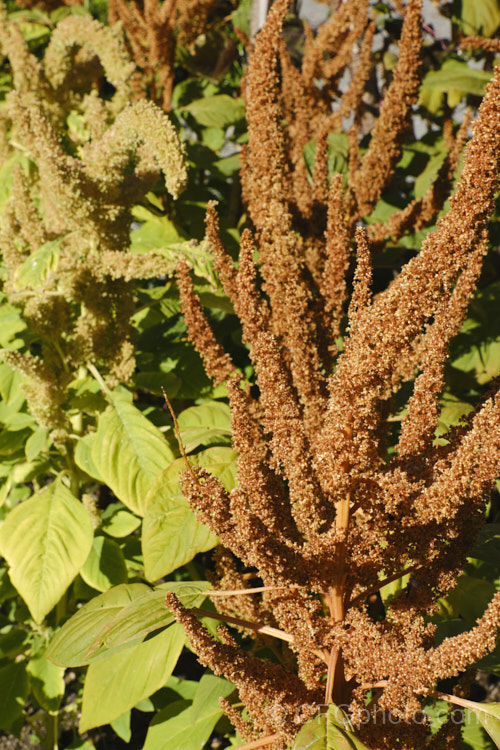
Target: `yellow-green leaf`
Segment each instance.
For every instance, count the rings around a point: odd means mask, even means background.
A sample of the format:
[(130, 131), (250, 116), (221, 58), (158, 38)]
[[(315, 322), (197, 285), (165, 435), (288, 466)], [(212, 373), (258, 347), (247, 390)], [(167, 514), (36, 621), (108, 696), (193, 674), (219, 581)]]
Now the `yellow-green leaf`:
[(153, 638), (114, 654), (105, 659), (93, 663), (89, 666), (84, 687), (81, 718), (79, 728), (81, 733), (93, 727), (109, 723), (163, 686), (174, 669), (185, 642), (184, 630), (180, 624), (175, 623)]
[(116, 393), (112, 395), (112, 403), (100, 416), (97, 431), (91, 443), (91, 459), (99, 475), (119, 499), (134, 512), (142, 516), (147, 510), (146, 498), (148, 491), (156, 478), (174, 460), (174, 455), (159, 429), (152, 424), (129, 400), (124, 394)]
[(9, 574), (13, 584), (25, 601), (35, 621), (39, 623), (58, 602), (86, 560), (92, 544), (93, 534), (91, 522), (86, 510), (59, 478), (38, 494), (16, 506), (9, 514), (0, 529), (0, 549), (10, 566)]
[[(183, 496), (179, 483), (179, 474), (186, 469), (183, 459), (178, 459), (164, 472), (158, 478), (151, 488), (146, 499), (148, 509), (143, 521), (142, 544), (146, 577), (152, 581), (167, 575), (175, 569), (188, 562), (198, 553), (213, 548), (218, 541), (209, 529), (197, 520), (187, 501)], [(206, 469), (219, 478), (228, 490), (232, 489), (236, 482), (236, 454), (230, 447), (214, 447), (193, 456), (190, 460)]]
[(206, 580), (198, 582), (168, 582), (155, 591), (143, 584), (120, 585), (87, 602), (77, 613), (70, 618), (53, 638), (45, 656), (58, 665), (75, 667), (108, 658), (113, 654), (138, 643), (151, 633), (172, 624), (175, 618), (165, 607), (165, 594), (167, 590), (174, 592), (187, 608), (200, 606), (205, 598), (205, 590), (211, 586)]
[(471, 701), (467, 701), (467, 703), (469, 710), (473, 711), (484, 728), (499, 749), (500, 747), (500, 703), (475, 703)]
[(94, 537), (93, 544), (88, 557), (80, 571), (80, 575), (87, 584), (93, 588), (102, 592), (107, 590), (113, 586), (127, 582), (127, 571), (125, 561), (122, 553), (118, 545), (113, 541), (102, 536)]
[(37, 701), (43, 709), (52, 714), (57, 715), (61, 701), (65, 691), (64, 674), (64, 669), (54, 664), (50, 661), (43, 657), (31, 659), (28, 665), (28, 672), (31, 678), (31, 688)]
[(461, 17), (463, 24), (463, 31), (466, 35), (471, 36), (480, 35), (490, 37), (495, 33), (500, 24), (500, 9), (498, 0), (462, 0), (461, 7)]

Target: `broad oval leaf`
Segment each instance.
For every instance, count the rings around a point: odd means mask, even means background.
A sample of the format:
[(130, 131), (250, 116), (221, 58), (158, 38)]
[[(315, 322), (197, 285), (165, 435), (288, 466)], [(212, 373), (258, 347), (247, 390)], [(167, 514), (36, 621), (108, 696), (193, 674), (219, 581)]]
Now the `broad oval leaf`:
[(224, 402), (212, 401), (201, 405), (188, 408), (180, 413), (178, 417), (178, 424), (182, 442), (188, 454), (200, 445), (206, 445), (216, 442), (229, 442), (231, 434), (231, 418), (229, 406)]
[(497, 565), (500, 563), (500, 523), (485, 523), (481, 529), (475, 546), (470, 554), (470, 557)]
[(228, 696), (235, 690), (234, 684), (210, 674), (204, 674), (199, 683), (192, 704), (180, 711), (181, 703), (177, 701), (159, 712), (153, 719), (149, 727), (143, 750), (185, 750), (186, 747), (203, 748), (208, 740), (217, 722), (222, 717), (223, 712), (219, 704), (219, 698)]
[(45, 654), (54, 664), (65, 667), (75, 667), (82, 666), (88, 663), (85, 655), (91, 645), (95, 642), (102, 630), (111, 621), (114, 616), (131, 602), (143, 596), (150, 591), (148, 585), (137, 583), (119, 585), (92, 599), (81, 607), (63, 626), (53, 637)]
[(147, 508), (146, 497), (151, 484), (175, 457), (162, 434), (129, 400), (127, 396), (121, 393), (114, 393), (109, 407), (100, 415), (98, 427), (91, 445), (91, 459), (100, 477), (110, 488), (119, 499), (134, 512), (142, 516)]
[(92, 445), (95, 440), (95, 433), (91, 433), (77, 440), (74, 456), (77, 466), (90, 476), (104, 484), (104, 482), (97, 469), (92, 458), (91, 451)]
[(105, 659), (90, 664), (86, 676), (83, 694), (82, 712), (79, 727), (81, 733), (93, 727), (109, 723), (120, 716), (163, 686), (173, 671), (185, 642), (184, 630), (180, 624), (176, 623), (151, 639), (112, 654)]
[(57, 715), (65, 690), (64, 673), (64, 669), (55, 665), (50, 661), (43, 657), (31, 659), (28, 665), (28, 670), (31, 680), (31, 688), (37, 701), (41, 707), (53, 715)]
[(87, 652), (88, 657), (92, 658), (94, 654), (103, 653), (103, 649), (110, 651), (144, 638), (151, 633), (173, 623), (174, 619), (172, 615), (165, 606), (165, 591), (173, 591), (186, 608), (191, 608), (200, 606), (205, 598), (205, 592), (211, 585), (207, 582), (168, 582), (155, 591), (150, 590), (140, 598), (135, 600), (116, 613), (99, 634)]
[(349, 721), (342, 709), (334, 704), (330, 704), (326, 714), (319, 715), (313, 718), (303, 726), (294, 743), (292, 750), (371, 750), (355, 736)]
[(241, 98), (233, 98), (226, 94), (220, 94), (202, 98), (194, 101), (181, 108), (183, 112), (187, 112), (191, 114), (199, 124), (208, 127), (224, 128), (244, 118), (245, 108)]
[(59, 262), (60, 250), (62, 239), (57, 239), (48, 242), (34, 252), (21, 264), (16, 268), (14, 283), (17, 290), (22, 290), (28, 287), (41, 291), (45, 285), (49, 283), (52, 277), (56, 274)]
[(492, 73), (487, 71), (475, 69), (468, 66), (466, 62), (448, 59), (443, 65), (440, 70), (434, 71), (429, 71), (422, 82), (421, 93), (429, 89), (436, 90), (448, 93), (458, 91), (461, 95), (469, 94), (479, 96), (483, 96), (486, 85), (492, 77)]
[(463, 32), (468, 36), (481, 35), (487, 37), (493, 36), (500, 24), (500, 8), (497, 0), (462, 0), (461, 5), (461, 18), (463, 25)]
[[(208, 528), (198, 521), (185, 498), (179, 485), (179, 474), (186, 469), (183, 459), (178, 459), (159, 477), (152, 487), (146, 499), (148, 510), (143, 520), (142, 543), (145, 571), (148, 580), (154, 581), (168, 574), (177, 568), (193, 559), (196, 554), (213, 548), (218, 541)], [(236, 454), (231, 448), (215, 447), (193, 456), (190, 460), (208, 470), (220, 479), (227, 489), (231, 490), (236, 484)]]
[(99, 536), (94, 538), (92, 547), (88, 557), (80, 571), (80, 575), (88, 585), (97, 590), (103, 592), (114, 586), (127, 582), (127, 570), (124, 558), (119, 546), (113, 541), (102, 536)]
[(327, 739), (326, 728), (326, 715), (321, 715), (310, 720), (304, 725), (298, 734), (291, 750), (326, 750), (327, 746), (326, 743)]
[(115, 538), (122, 538), (127, 536), (139, 527), (141, 523), (140, 519), (118, 503), (114, 503), (106, 508), (101, 517), (101, 529), (107, 534)]
[(86, 560), (92, 544), (93, 532), (89, 515), (83, 506), (59, 479), (40, 493), (16, 506), (9, 514), (0, 529), (0, 549), (10, 566), (9, 574), (13, 584), (28, 606), (34, 620), (39, 624), (48, 612), (56, 605)]
[(74, 615), (63, 626), (53, 638), (44, 656), (57, 665), (69, 667), (81, 666), (103, 659), (138, 642), (147, 635), (174, 622), (174, 618), (165, 606), (164, 599), (166, 590), (174, 591), (186, 607), (195, 607), (200, 605), (205, 597), (204, 591), (211, 585), (206, 581), (190, 583), (171, 582), (156, 591), (143, 584), (123, 584), (111, 589), (89, 601)]

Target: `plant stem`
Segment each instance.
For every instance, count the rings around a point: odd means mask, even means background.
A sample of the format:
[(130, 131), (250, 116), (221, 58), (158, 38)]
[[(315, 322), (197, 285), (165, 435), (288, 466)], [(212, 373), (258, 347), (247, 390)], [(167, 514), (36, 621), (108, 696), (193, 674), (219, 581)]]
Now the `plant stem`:
[(276, 740), (281, 736), (278, 734), (273, 734), (250, 742), (246, 744), (234, 749), (237, 750), (256, 750), (260, 748), (270, 744)]
[[(345, 617), (345, 582), (346, 578), (345, 567), (346, 545), (350, 519), (351, 494), (347, 493), (346, 497), (339, 502), (336, 507), (336, 528), (345, 532), (344, 540), (337, 547), (337, 560), (336, 569), (332, 585), (328, 592), (327, 599), (332, 619), (335, 623), (342, 622)], [(328, 662), (328, 667), (325, 702), (330, 703), (333, 697), (336, 703), (344, 701), (345, 677), (342, 658), (339, 650), (333, 647)]]
[(46, 734), (43, 740), (42, 745), (43, 750), (58, 750), (58, 713), (48, 713), (45, 724), (46, 728)]

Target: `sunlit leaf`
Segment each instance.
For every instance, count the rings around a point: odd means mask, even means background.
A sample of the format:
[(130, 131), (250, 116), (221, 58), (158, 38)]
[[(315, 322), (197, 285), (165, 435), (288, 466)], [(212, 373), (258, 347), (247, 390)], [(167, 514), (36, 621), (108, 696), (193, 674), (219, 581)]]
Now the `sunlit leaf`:
[(179, 711), (180, 705), (177, 701), (161, 711), (154, 717), (150, 725), (144, 746), (144, 750), (184, 750), (188, 747), (192, 750), (202, 750), (210, 736), (216, 723), (222, 717), (223, 712), (219, 704), (219, 698), (228, 696), (235, 690), (234, 685), (226, 680), (206, 673), (199, 682), (192, 704)]
[(131, 602), (150, 592), (150, 588), (146, 584), (135, 583), (119, 585), (92, 599), (81, 607), (63, 626), (52, 639), (44, 656), (58, 665), (65, 667), (75, 667), (87, 664), (86, 653), (112, 618)]
[(92, 545), (93, 533), (89, 515), (83, 506), (64, 485), (60, 480), (56, 480), (42, 492), (19, 504), (10, 512), (0, 529), (0, 549), (10, 566), (9, 574), (13, 584), (26, 602), (35, 621), (40, 623), (45, 616), (57, 603), (85, 561)]
[(176, 623), (150, 639), (113, 654), (102, 660), (89, 664), (83, 692), (82, 711), (79, 727), (81, 733), (93, 727), (109, 723), (163, 686), (174, 669), (185, 642), (184, 630), (180, 624)]
[(335, 704), (330, 704), (326, 713), (315, 717), (305, 724), (297, 736), (292, 750), (371, 750), (356, 737), (345, 713)]
[(206, 582), (171, 582), (154, 591), (144, 584), (123, 584), (113, 588), (87, 602), (72, 616), (54, 636), (45, 654), (46, 658), (61, 666), (76, 667), (106, 658), (120, 650), (138, 642), (150, 633), (174, 623), (173, 615), (166, 609), (164, 601), (166, 590), (173, 590), (186, 607), (199, 607), (204, 598), (204, 592), (210, 585)]
[[(183, 496), (179, 483), (179, 474), (186, 469), (183, 459), (178, 459), (158, 478), (151, 488), (146, 501), (148, 509), (143, 521), (142, 544), (146, 577), (153, 581), (166, 575), (178, 567), (190, 561), (198, 553), (210, 549), (216, 545), (217, 539), (207, 528), (197, 520), (187, 501)], [(231, 448), (214, 447), (192, 457), (191, 461), (205, 468), (220, 479), (229, 491), (235, 486), (236, 455)]]
[(493, 36), (500, 24), (500, 9), (498, 0), (462, 0), (461, 5), (461, 18), (463, 25), (463, 32), (469, 36), (481, 35), (487, 37)]
[(207, 445), (222, 441), (227, 442), (231, 435), (231, 417), (229, 407), (225, 402), (211, 401), (198, 406), (191, 407), (181, 412), (178, 416), (178, 423), (183, 445), (188, 453), (200, 445)]
[(423, 80), (420, 92), (420, 100), (429, 108), (428, 103), (425, 98), (429, 91), (436, 92), (439, 96), (443, 93), (451, 94), (455, 97), (457, 91), (459, 98), (467, 94), (478, 96), (483, 96), (486, 85), (492, 77), (492, 73), (474, 68), (469, 67), (467, 63), (463, 61), (453, 59), (449, 59), (445, 61), (440, 69), (436, 71), (429, 71)]
[(245, 111), (244, 105), (241, 98), (236, 98), (231, 97), (226, 94), (221, 94), (209, 97), (205, 97), (194, 101), (182, 107), (182, 112), (187, 112), (192, 115), (199, 124), (206, 127), (224, 128), (240, 120), (244, 117)]
[(37, 701), (43, 709), (52, 714), (57, 714), (63, 697), (65, 692), (64, 669), (54, 664), (46, 658), (41, 657), (30, 660), (28, 666), (28, 670), (31, 680), (31, 688)]
[(57, 239), (47, 243), (34, 252), (21, 264), (16, 269), (14, 281), (15, 285), (18, 290), (22, 290), (28, 287), (40, 290), (53, 279), (56, 274), (58, 266), (62, 239)]
[(91, 660), (94, 654), (103, 653), (104, 649), (111, 650), (136, 641), (147, 636), (151, 633), (165, 627), (173, 622), (173, 617), (165, 605), (165, 591), (173, 591), (184, 605), (188, 608), (200, 606), (205, 598), (205, 592), (209, 587), (209, 582), (170, 582), (153, 591), (151, 589), (142, 597), (133, 601), (118, 612), (105, 625), (87, 650), (87, 657)]
[(110, 724), (114, 732), (127, 744), (130, 740), (132, 735), (131, 724), (131, 710), (128, 710), (118, 718), (111, 721)]
[[(147, 507), (146, 498), (149, 488), (158, 475), (169, 465), (174, 456), (162, 433), (131, 403), (126, 395), (116, 392), (112, 397), (112, 403), (100, 416), (97, 430), (91, 442), (91, 460), (103, 482), (107, 484), (117, 497), (135, 513), (143, 516)], [(77, 453), (78, 465), (83, 459)], [(86, 471), (85, 465), (80, 466)]]
[(141, 520), (136, 516), (118, 504), (112, 504), (106, 508), (101, 517), (101, 529), (107, 534), (116, 538), (123, 538), (130, 534), (140, 526)]

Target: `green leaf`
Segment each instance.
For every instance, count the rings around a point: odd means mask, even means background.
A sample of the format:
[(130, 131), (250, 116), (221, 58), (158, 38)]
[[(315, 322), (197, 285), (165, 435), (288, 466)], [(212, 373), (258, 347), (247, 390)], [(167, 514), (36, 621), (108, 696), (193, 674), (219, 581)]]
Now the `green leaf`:
[(234, 685), (226, 680), (206, 673), (201, 679), (197, 688), (192, 705), (179, 712), (179, 701), (171, 704), (157, 714), (153, 719), (150, 725), (144, 746), (144, 750), (185, 750), (188, 746), (190, 750), (203, 750), (217, 722), (222, 717), (223, 712), (219, 705), (219, 698), (228, 696), (235, 690)]
[(446, 157), (446, 150), (443, 148), (431, 156), (425, 167), (415, 180), (414, 191), (415, 198), (420, 198), (424, 196), (430, 186), (434, 183), (440, 169)]
[(109, 723), (163, 686), (174, 669), (185, 642), (185, 635), (181, 624), (175, 623), (155, 637), (112, 655), (105, 659), (90, 664), (86, 676), (83, 694), (82, 713), (79, 726), (80, 732), (84, 732), (93, 727)]
[(493, 36), (500, 24), (500, 8), (497, 0), (462, 0), (461, 5), (461, 18), (463, 25), (463, 33), (469, 36), (481, 35), (488, 37)]
[[(19, 372), (13, 369), (7, 363), (0, 363), (0, 393), (2, 401), (12, 406), (17, 412), (25, 402), (25, 398), (22, 392), (22, 385), (27, 382), (27, 378)], [(2, 303), (0, 307), (0, 331), (4, 329), (5, 323), (2, 319), (2, 313), (6, 306)]]
[(181, 111), (190, 113), (200, 125), (207, 127), (224, 128), (243, 119), (245, 114), (245, 109), (241, 98), (233, 98), (225, 94), (221, 94), (196, 100), (185, 106), (181, 107)]
[(202, 142), (209, 148), (214, 151), (219, 151), (223, 146), (225, 142), (225, 133), (224, 129), (217, 127), (208, 127), (202, 129)]
[(130, 741), (132, 733), (130, 724), (131, 722), (131, 711), (129, 710), (116, 719), (110, 722), (110, 724), (115, 733), (125, 742), (127, 743)]
[(14, 660), (15, 657), (22, 652), (25, 644), (28, 639), (28, 633), (22, 630), (12, 629), (0, 636), (0, 658)]
[(334, 704), (330, 704), (327, 713), (327, 746), (328, 750), (355, 750), (369, 750), (366, 745), (359, 740), (355, 735), (352, 727), (347, 716), (342, 709)]
[(467, 63), (459, 60), (448, 59), (443, 64), (440, 70), (434, 71), (429, 71), (423, 80), (420, 92), (420, 99), (429, 90), (447, 93), (449, 95), (458, 92), (459, 98), (467, 94), (478, 96), (483, 96), (486, 85), (492, 77), (492, 73), (490, 72), (469, 67)]
[(17, 290), (23, 290), (29, 287), (34, 288), (41, 291), (47, 284), (51, 283), (52, 279), (56, 275), (59, 262), (60, 250), (62, 239), (58, 239), (48, 242), (34, 252), (21, 264), (17, 268), (14, 275), (14, 284)]
[(496, 592), (495, 586), (488, 581), (470, 576), (463, 575), (459, 577), (456, 587), (450, 593), (445, 600), (439, 600), (446, 608), (451, 618), (455, 618), (460, 617), (471, 627), (475, 625), (477, 619), (481, 617)]
[(131, 602), (150, 592), (150, 588), (144, 584), (137, 583), (119, 585), (92, 599), (81, 607), (63, 626), (53, 637), (45, 654), (47, 658), (57, 665), (65, 667), (78, 667), (89, 663), (86, 654), (90, 646), (98, 639), (99, 635), (116, 614)]
[[(198, 553), (213, 548), (217, 542), (217, 538), (202, 524), (196, 518), (187, 501), (183, 496), (179, 483), (179, 474), (186, 469), (183, 459), (178, 459), (164, 472), (158, 478), (151, 488), (146, 499), (148, 510), (143, 520), (142, 543), (146, 579), (153, 581), (166, 575), (191, 560)], [(193, 463), (202, 466), (219, 478), (229, 491), (236, 486), (236, 455), (231, 448), (217, 447), (208, 449), (190, 459)]]
[(114, 615), (102, 629), (88, 649), (86, 655), (90, 660), (96, 654), (103, 653), (104, 649), (108, 650), (116, 649), (124, 645), (131, 644), (146, 637), (151, 633), (167, 626), (174, 622), (172, 614), (165, 608), (165, 591), (173, 591), (187, 608), (199, 607), (205, 598), (205, 591), (209, 586), (208, 582), (170, 582), (153, 591), (149, 590), (143, 597), (135, 600)]
[(25, 454), (28, 461), (31, 461), (39, 455), (44, 449), (47, 443), (47, 430), (43, 427), (38, 427), (27, 440), (25, 448)]
[(116, 538), (122, 538), (127, 536), (137, 529), (141, 523), (140, 519), (117, 503), (113, 503), (105, 509), (101, 517), (101, 529), (107, 534)]
[(22, 318), (19, 309), (3, 301), (0, 307), (0, 346), (6, 348), (13, 347), (12, 340), (18, 332), (19, 333), (27, 328), (26, 324)]
[(483, 526), (480, 532), (476, 545), (472, 551), (470, 557), (497, 565), (500, 565), (500, 524), (492, 524), (488, 523)]
[(64, 674), (64, 669), (55, 665), (50, 661), (45, 658), (42, 657), (30, 660), (28, 667), (28, 672), (31, 678), (31, 688), (37, 701), (41, 707), (53, 715), (57, 715), (65, 691)]
[(445, 435), (452, 426), (458, 425), (462, 421), (462, 418), (466, 416), (474, 410), (473, 406), (467, 402), (461, 401), (455, 397), (450, 393), (446, 393), (441, 400), (441, 411), (436, 432), (436, 436)]
[(178, 415), (178, 423), (182, 442), (188, 454), (200, 445), (207, 445), (217, 442), (230, 440), (231, 432), (231, 418), (229, 406), (225, 402), (211, 401), (204, 404), (186, 409)]
[(482, 725), (496, 745), (498, 747), (500, 747), (500, 703), (489, 703), (485, 704), (480, 704), (481, 708), (476, 711), (477, 716)]
[(299, 732), (293, 745), (292, 750), (327, 750), (327, 740), (326, 717), (324, 714), (313, 718), (306, 723)]
[(380, 588), (380, 595), (385, 606), (393, 598), (399, 594), (405, 589), (409, 582), (411, 578), (410, 574), (406, 574), (399, 578), (386, 584)]
[(452, 361), (451, 364), (456, 368), (464, 372), (472, 373), (479, 384), (483, 385), (489, 382), (500, 374), (500, 336), (492, 340), (478, 340), (476, 335), (471, 342), (471, 348)]
[[(494, 750), (498, 746), (493, 743), (481, 724), (476, 714), (472, 711), (465, 709), (464, 714), (464, 720), (462, 728), (462, 739), (461, 750)], [(461, 711), (457, 706), (454, 711)]]
[(472, 712), (491, 738), (497, 747), (500, 748), (500, 703), (478, 703), (467, 700), (466, 702), (467, 710)]
[(127, 571), (124, 558), (120, 548), (115, 542), (102, 536), (98, 536), (93, 539), (93, 544), (86, 561), (80, 571), (81, 577), (88, 585), (97, 590), (102, 592), (107, 590), (113, 586), (127, 582)]
[[(133, 211), (133, 216), (143, 222), (142, 225), (131, 233), (130, 239), (131, 239), (130, 251), (134, 253), (144, 253), (166, 248), (173, 243), (178, 243), (186, 239), (182, 231), (166, 216), (159, 216), (150, 211), (142, 206), (136, 206)], [(172, 273), (175, 268), (175, 258), (172, 256)]]
[(0, 669), (0, 693), (1, 697), (0, 706), (0, 729), (8, 731), (16, 719), (21, 715), (28, 695), (29, 687), (28, 676), (26, 672), (26, 661), (21, 662), (14, 662)]
[(209, 583), (204, 581), (195, 583), (171, 582), (156, 590), (152, 590), (144, 584), (123, 584), (111, 589), (89, 601), (72, 617), (63, 626), (53, 638), (45, 654), (46, 658), (61, 666), (72, 667), (81, 666), (105, 658), (135, 643), (149, 634), (174, 622), (174, 618), (165, 607), (164, 600), (166, 590), (173, 590), (186, 607), (199, 607), (204, 598), (204, 591), (210, 587)]
[(136, 386), (140, 389), (146, 390), (159, 396), (163, 396), (164, 391), (170, 399), (174, 399), (181, 387), (181, 380), (172, 372), (165, 373), (160, 371), (142, 371), (135, 374), (134, 379)]
[(93, 443), (95, 440), (95, 433), (91, 433), (83, 437), (79, 438), (76, 444), (75, 452), (74, 456), (77, 466), (90, 476), (98, 480), (101, 484), (105, 483), (100, 474), (93, 460), (91, 451)]
[(13, 584), (27, 604), (35, 622), (39, 623), (57, 603), (76, 575), (87, 557), (92, 544), (93, 534), (91, 522), (87, 512), (82, 505), (58, 479), (40, 493), (16, 506), (9, 514), (0, 529), (0, 549), (10, 566), (9, 574)]
[[(0, 170), (0, 209), (3, 209), (6, 203), (12, 197), (12, 173), (15, 166), (19, 165), (26, 168), (29, 162), (28, 155), (19, 150), (15, 150), (12, 156), (7, 159), (3, 160)], [(9, 90), (11, 87), (9, 84)]]
[[(331, 175), (339, 173), (347, 175), (348, 167), (349, 144), (347, 135), (344, 133), (329, 133), (327, 144), (328, 151), (327, 164), (328, 174)], [(303, 153), (306, 166), (311, 177), (313, 175), (316, 156), (316, 151), (317, 141), (314, 139), (307, 143), (304, 148)]]
[(326, 713), (315, 717), (305, 724), (297, 736), (292, 750), (369, 750), (369, 748), (356, 737), (345, 713), (336, 705), (330, 704)]
[[(122, 502), (138, 515), (144, 515), (147, 508), (146, 496), (152, 483), (175, 457), (162, 434), (137, 408), (130, 403), (128, 397), (116, 391), (112, 396), (112, 403), (100, 416), (97, 430), (91, 442), (91, 461), (102, 479)], [(80, 465), (81, 455), (77, 454), (76, 458), (80, 467), (87, 471), (86, 467)]]

